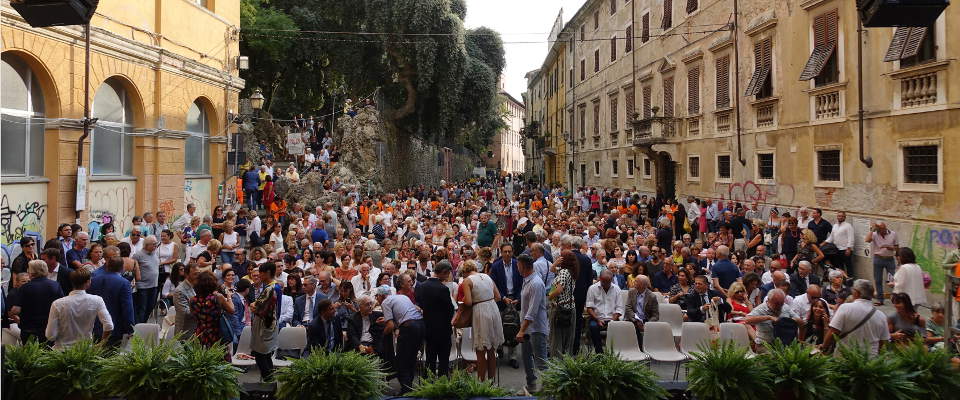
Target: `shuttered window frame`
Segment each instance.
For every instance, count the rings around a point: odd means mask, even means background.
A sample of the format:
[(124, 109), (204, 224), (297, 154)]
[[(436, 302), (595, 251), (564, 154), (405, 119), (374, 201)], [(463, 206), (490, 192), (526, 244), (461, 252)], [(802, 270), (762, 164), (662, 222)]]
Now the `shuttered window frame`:
[(729, 108), (731, 104), (730, 91), (730, 55), (725, 55), (716, 59), (716, 83), (715, 94), (716, 94), (715, 105), (717, 110)]
[(688, 115), (692, 116), (700, 114), (701, 110), (700, 99), (700, 65), (688, 67), (687, 82), (688, 95), (687, 100), (688, 105), (687, 109)]
[(672, 0), (663, 0), (663, 13), (661, 27), (664, 30), (669, 30), (672, 26), (672, 18), (673, 4)]
[(804, 81), (810, 80), (816, 78), (823, 70), (831, 56), (837, 51), (838, 39), (838, 12), (836, 9), (822, 14), (814, 18), (813, 26), (814, 40), (814, 47), (801, 73), (799, 80)]
[(647, 43), (650, 39), (650, 14), (648, 13), (641, 16), (641, 43)]
[(882, 61), (886, 62), (897, 61), (916, 56), (926, 35), (932, 32), (928, 27), (897, 27)]
[(755, 96), (760, 93), (767, 79), (771, 79), (772, 63), (772, 38), (766, 38), (754, 44), (754, 52), (755, 68), (744, 94), (746, 96)]
[(674, 76), (670, 76), (663, 79), (663, 116), (670, 117), (674, 116), (675, 109), (674, 102), (675, 102), (674, 95)]

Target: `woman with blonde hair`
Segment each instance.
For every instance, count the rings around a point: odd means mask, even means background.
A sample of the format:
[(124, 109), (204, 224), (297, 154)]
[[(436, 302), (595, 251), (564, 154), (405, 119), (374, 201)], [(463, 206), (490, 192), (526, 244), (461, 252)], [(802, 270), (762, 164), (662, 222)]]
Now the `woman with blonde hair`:
[(472, 307), (472, 329), (473, 343), (477, 356), (477, 366), (478, 378), (482, 381), (490, 379), (494, 379), (496, 371), (496, 350), (504, 341), (502, 322), (497, 304), (502, 299), (492, 279), (488, 275), (477, 271), (478, 265), (475, 261), (465, 261), (460, 268), (460, 272), (463, 279), (459, 289), (462, 293), (462, 307)]
[(817, 244), (817, 239), (815, 233), (809, 229), (803, 229), (801, 232), (801, 240), (796, 254), (791, 261), (791, 265), (795, 270), (801, 261), (808, 261), (812, 264), (814, 272), (819, 275), (821, 271), (819, 271), (819, 262), (824, 259), (824, 255)]

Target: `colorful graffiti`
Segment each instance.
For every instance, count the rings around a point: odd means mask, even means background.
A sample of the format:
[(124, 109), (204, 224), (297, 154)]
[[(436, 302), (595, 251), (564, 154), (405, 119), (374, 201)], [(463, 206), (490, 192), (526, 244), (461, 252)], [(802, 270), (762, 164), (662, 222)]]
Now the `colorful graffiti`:
[(745, 203), (768, 203), (791, 204), (795, 198), (795, 190), (792, 184), (759, 184), (750, 180), (742, 182), (737, 182), (724, 185), (718, 184), (717, 191), (722, 201), (731, 201)]
[(90, 189), (90, 210), (88, 214), (91, 221), (103, 224), (113, 222), (116, 232), (125, 232), (135, 213), (135, 203), (134, 198), (135, 188), (133, 182), (93, 182)]
[(36, 201), (29, 201), (11, 206), (9, 197), (5, 193), (0, 200), (0, 229), (2, 229), (2, 244), (11, 244), (17, 242), (25, 236), (29, 236), (40, 237), (43, 230), (43, 218), (48, 206)]
[(166, 200), (159, 203), (158, 211), (163, 212), (169, 218), (171, 218), (179, 211), (175, 208), (173, 200)]
[(211, 181), (208, 179), (186, 179), (184, 185), (184, 205), (183, 209), (185, 210), (187, 204), (194, 204), (197, 208), (198, 215), (206, 215), (212, 212), (210, 205), (211, 191)]
[(931, 276), (931, 292), (941, 293), (945, 280), (945, 274), (941, 263), (949, 252), (957, 249), (956, 240), (960, 240), (960, 230), (946, 228), (938, 229), (914, 224), (910, 238), (909, 245), (916, 255), (918, 265)]

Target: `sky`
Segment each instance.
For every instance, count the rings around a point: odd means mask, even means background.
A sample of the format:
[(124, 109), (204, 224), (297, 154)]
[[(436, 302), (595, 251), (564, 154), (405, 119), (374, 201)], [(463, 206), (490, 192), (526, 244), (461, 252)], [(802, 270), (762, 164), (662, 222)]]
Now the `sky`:
[(504, 45), (506, 56), (506, 65), (504, 73), (505, 87), (506, 91), (517, 99), (522, 101), (521, 95), (526, 89), (526, 81), (524, 75), (529, 71), (540, 67), (549, 49), (548, 37), (554, 21), (562, 6), (564, 23), (569, 21), (586, 0), (467, 0), (466, 28), (485, 26), (500, 32)]

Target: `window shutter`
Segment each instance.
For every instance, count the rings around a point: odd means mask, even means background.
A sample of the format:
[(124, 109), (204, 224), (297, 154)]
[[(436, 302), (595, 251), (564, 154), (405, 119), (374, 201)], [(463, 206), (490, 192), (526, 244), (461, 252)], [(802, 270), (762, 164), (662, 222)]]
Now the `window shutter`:
[(625, 43), (625, 53), (632, 51), (633, 41), (633, 25), (629, 25), (626, 29), (625, 34), (626, 38)]
[(610, 61), (612, 62), (616, 60), (617, 56), (617, 41), (616, 37), (610, 39)]
[(662, 29), (666, 30), (672, 27), (672, 0), (664, 0), (663, 5)]
[(924, 38), (928, 31), (928, 27), (914, 27), (910, 29), (910, 34), (903, 46), (903, 52), (900, 58), (903, 59), (916, 56), (917, 55)]
[(618, 128), (618, 100), (616, 95), (610, 97), (610, 130), (615, 132)]
[(755, 69), (746, 89), (745, 96), (753, 96), (760, 92), (769, 76), (772, 68), (772, 38), (768, 38), (754, 44)]
[(615, 14), (616, 10), (616, 8), (617, 0), (611, 0), (609, 1), (610, 9), (609, 11), (611, 15)]
[(663, 115), (669, 117), (674, 116), (674, 80), (673, 76), (663, 79)]
[(913, 27), (897, 27), (884, 57), (882, 61), (887, 62), (899, 60), (903, 58), (902, 53), (903, 55), (904, 45), (910, 36)]
[(649, 42), (650, 34), (650, 15), (645, 13), (642, 17), (642, 21), (641, 42), (644, 43)]
[(729, 71), (730, 57), (726, 55), (716, 60), (716, 107), (719, 109), (728, 107), (730, 104), (730, 95), (729, 91), (730, 77)]
[(580, 62), (580, 79), (582, 82), (585, 78), (585, 60), (581, 59)]
[(635, 95), (635, 89), (633, 85), (629, 87), (624, 89), (625, 93), (625, 108), (626, 116), (628, 120), (632, 120), (636, 112)]
[(600, 106), (598, 101), (594, 103), (593, 109), (594, 113), (594, 118), (593, 120), (594, 124), (594, 128), (593, 133), (594, 131), (594, 136), (599, 136), (600, 131), (599, 126), (600, 121), (599, 117), (600, 111)]
[(686, 9), (686, 11), (688, 14), (693, 12), (697, 10), (698, 6), (698, 0), (687, 0)]
[(598, 72), (600, 68), (600, 49), (598, 48), (599, 49), (595, 49), (594, 55), (594, 59), (595, 63), (594, 72)]
[(815, 78), (821, 72), (827, 61), (836, 49), (837, 45), (838, 14), (837, 9), (815, 17), (813, 25), (814, 35), (814, 48), (801, 74), (799, 80), (809, 80)]
[(649, 85), (642, 88), (643, 92), (643, 114), (644, 118), (650, 118), (652, 115), (652, 89)]
[(693, 67), (688, 70), (688, 115), (700, 114), (700, 101), (699, 97), (700, 93), (699, 84), (699, 76), (700, 74), (699, 67)]

